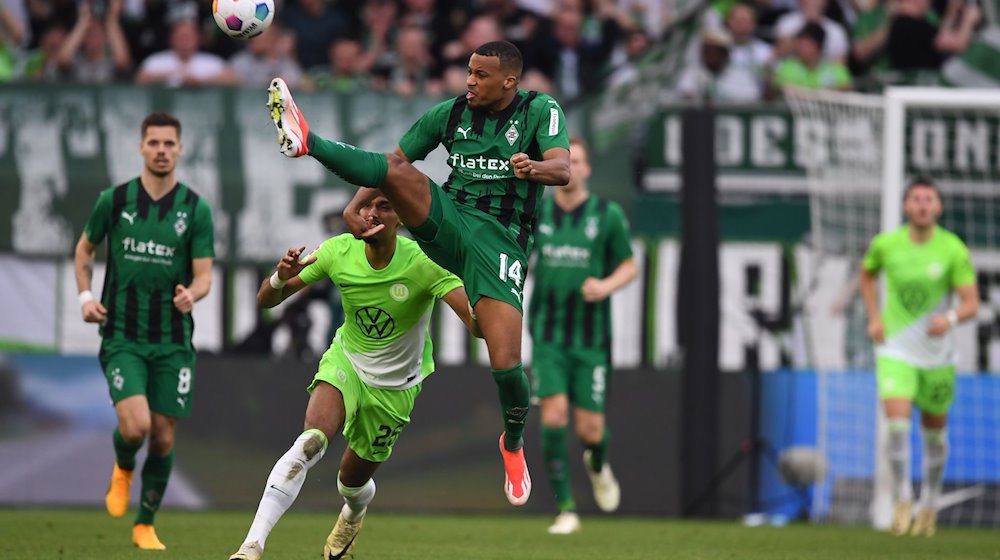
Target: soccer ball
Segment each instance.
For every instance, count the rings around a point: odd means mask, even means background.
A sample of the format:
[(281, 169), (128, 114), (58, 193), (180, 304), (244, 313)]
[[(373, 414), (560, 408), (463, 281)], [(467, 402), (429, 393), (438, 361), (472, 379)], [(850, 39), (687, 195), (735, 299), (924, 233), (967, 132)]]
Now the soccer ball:
[(274, 18), (274, 0), (213, 0), (212, 8), (214, 19), (221, 30), (231, 37), (239, 39), (249, 39), (258, 35), (268, 28)]

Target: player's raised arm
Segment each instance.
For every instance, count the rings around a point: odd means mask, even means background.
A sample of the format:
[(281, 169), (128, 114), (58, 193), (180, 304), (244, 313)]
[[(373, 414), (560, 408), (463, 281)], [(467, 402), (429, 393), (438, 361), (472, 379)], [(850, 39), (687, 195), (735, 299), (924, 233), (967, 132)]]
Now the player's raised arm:
[(450, 306), (458, 317), (462, 320), (472, 335), (478, 338), (484, 338), (475, 316), (473, 313), (466, 293), (464, 287), (459, 287), (452, 290), (442, 298), (444, 302)]
[(268, 278), (264, 280), (257, 294), (257, 301), (260, 308), (272, 308), (303, 288), (305, 284), (299, 276), (301, 271), (316, 261), (318, 257), (315, 253), (303, 260), (299, 259), (305, 250), (305, 246), (298, 248), (290, 248), (277, 264), (276, 271)]
[(511, 157), (512, 166), (516, 177), (520, 179), (527, 179), (540, 184), (554, 186), (566, 185), (569, 181), (570, 175), (570, 155), (568, 149), (557, 147), (544, 151), (542, 161), (533, 161), (526, 153), (518, 153)]
[(96, 245), (90, 241), (87, 235), (83, 232), (76, 246), (74, 263), (75, 273), (83, 318), (87, 322), (103, 323), (106, 319), (107, 312), (101, 302), (96, 300), (91, 290), (94, 256)]

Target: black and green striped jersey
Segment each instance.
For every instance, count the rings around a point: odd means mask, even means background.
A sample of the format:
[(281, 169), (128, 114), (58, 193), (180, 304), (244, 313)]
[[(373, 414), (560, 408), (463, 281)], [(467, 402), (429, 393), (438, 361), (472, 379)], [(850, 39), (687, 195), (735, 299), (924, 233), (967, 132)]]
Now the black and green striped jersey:
[(546, 94), (518, 90), (516, 97), (506, 109), (495, 114), (469, 108), (465, 95), (438, 104), (423, 115), (402, 138), (399, 147), (411, 162), (422, 159), (440, 144), (446, 148), (451, 172), (442, 188), (456, 203), (477, 209), (496, 218), (511, 234), (526, 253), (530, 253), (537, 209), (542, 195), (543, 184), (515, 178), (509, 159), (519, 151), (528, 154), (531, 159), (539, 161), (546, 150), (559, 147), (569, 149), (569, 143), (563, 112), (557, 102)]
[(627, 221), (620, 206), (591, 195), (584, 202), (571, 211), (564, 211), (550, 196), (543, 201), (539, 217), (533, 290), (530, 302), (528, 318), (530, 331), (534, 342), (578, 348), (602, 348), (610, 350), (611, 334), (610, 298), (594, 303), (585, 302), (581, 292), (582, 285), (588, 277), (602, 279), (608, 276), (625, 260), (632, 257)]
[(141, 343), (158, 343), (190, 346), (193, 327), (192, 315), (180, 313), (173, 304), (175, 285), (189, 285), (193, 277), (192, 259), (214, 257), (214, 235), (211, 209), (208, 203), (186, 185), (179, 183), (167, 194), (157, 201), (152, 200), (138, 178), (102, 191), (86, 225), (85, 234), (92, 243), (98, 244), (107, 237), (107, 264), (101, 301), (107, 310), (107, 319), (100, 331), (104, 339), (118, 339)]

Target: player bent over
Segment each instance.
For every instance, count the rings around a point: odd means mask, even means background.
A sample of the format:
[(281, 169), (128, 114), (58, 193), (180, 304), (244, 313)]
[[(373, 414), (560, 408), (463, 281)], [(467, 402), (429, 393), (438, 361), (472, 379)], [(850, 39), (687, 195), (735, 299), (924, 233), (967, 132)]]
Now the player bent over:
[[(906, 188), (903, 209), (908, 221), (903, 227), (876, 235), (864, 258), (858, 283), (869, 318), (868, 333), (876, 345), (878, 390), (888, 421), (887, 455), (891, 469), (895, 505), (891, 529), (894, 534), (932, 535), (936, 532), (937, 503), (941, 493), (948, 448), (946, 431), (947, 415), (954, 396), (956, 358), (954, 328), (960, 322), (974, 317), (978, 313), (979, 299), (976, 277), (967, 247), (955, 234), (936, 225), (943, 209), (940, 194), (933, 181), (919, 177)], [(921, 506), (913, 519), (910, 436), (913, 404), (920, 408), (924, 449)], [(886, 276), (886, 299), (881, 314), (877, 304), (877, 276), (883, 270)], [(959, 305), (952, 307), (952, 291), (959, 295)]]
[(264, 281), (258, 293), (258, 305), (270, 309), (309, 284), (327, 278), (339, 286), (346, 318), (319, 364), (318, 372), (308, 390), (311, 394), (305, 416), (304, 431), (273, 467), (247, 538), (230, 560), (253, 560), (261, 558), (269, 532), (297, 497), (309, 469), (322, 458), (330, 440), (342, 431), (348, 446), (341, 459), (337, 488), (346, 502), (324, 547), (324, 558), (343, 558), (351, 551), (376, 488), (372, 475), (391, 454), (394, 443), (410, 420), (410, 414), (424, 379), (433, 372), (432, 345), (427, 328), (435, 299), (443, 299), (478, 337), (478, 326), (473, 322), (466, 294), (460, 280), (431, 261), (412, 240), (396, 236), (401, 223), (385, 196), (378, 195), (360, 212), (371, 227), (382, 226), (375, 234), (361, 241), (346, 233), (329, 239), (302, 261), (302, 249), (290, 249), (278, 263), (276, 273)]

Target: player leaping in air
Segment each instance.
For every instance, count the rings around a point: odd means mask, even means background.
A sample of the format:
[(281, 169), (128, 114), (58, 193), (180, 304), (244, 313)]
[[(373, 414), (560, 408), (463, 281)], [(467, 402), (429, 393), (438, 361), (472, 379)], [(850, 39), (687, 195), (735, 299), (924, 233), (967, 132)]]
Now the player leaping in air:
[[(339, 142), (328, 141), (311, 132), (283, 80), (275, 78), (269, 89), (269, 107), (278, 132), (281, 151), (290, 158), (309, 155), (352, 184), (379, 187), (426, 254), (440, 265), (461, 277), (485, 338), (506, 426), (499, 443), (505, 470), (504, 490), (511, 504), (524, 505), (532, 487), (521, 445), (531, 391), (521, 363), (522, 289), (543, 185), (565, 185), (569, 179), (569, 143), (561, 107), (549, 95), (517, 89), (522, 69), (522, 54), (511, 43), (500, 41), (483, 44), (470, 56), (466, 95), (440, 103), (429, 110), (404, 135), (394, 153), (367, 152)], [(448, 150), (451, 173), (443, 186), (438, 186), (409, 163), (424, 157), (441, 143)], [(362, 187), (344, 212), (349, 229), (358, 237), (372, 236), (380, 228), (368, 226), (358, 212), (376, 193)]]

